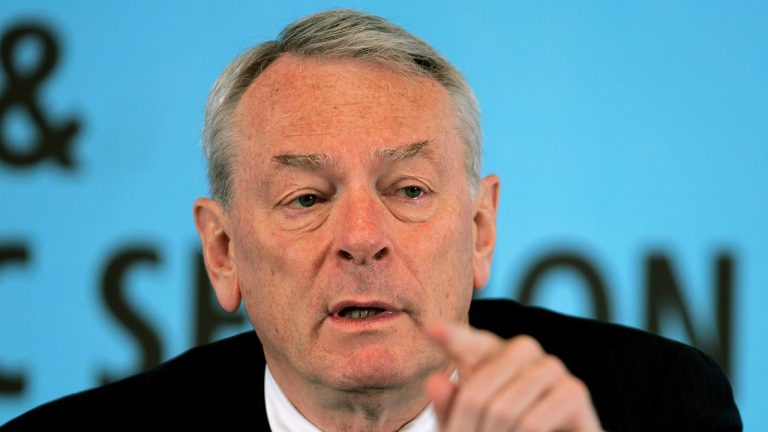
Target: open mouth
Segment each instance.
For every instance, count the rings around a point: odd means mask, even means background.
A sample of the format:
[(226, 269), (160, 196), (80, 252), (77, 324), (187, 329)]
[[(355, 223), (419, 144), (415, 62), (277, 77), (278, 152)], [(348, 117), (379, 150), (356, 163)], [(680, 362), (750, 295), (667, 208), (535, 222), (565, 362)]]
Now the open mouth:
[(347, 307), (339, 311), (337, 315), (344, 318), (353, 319), (362, 319), (372, 317), (384, 312), (386, 311), (382, 308), (372, 307)]
[(330, 316), (342, 322), (346, 322), (357, 321), (361, 322), (371, 320), (371, 322), (376, 321), (380, 321), (386, 318), (393, 318), (403, 311), (398, 307), (389, 303), (376, 300), (345, 300), (337, 303), (328, 309)]

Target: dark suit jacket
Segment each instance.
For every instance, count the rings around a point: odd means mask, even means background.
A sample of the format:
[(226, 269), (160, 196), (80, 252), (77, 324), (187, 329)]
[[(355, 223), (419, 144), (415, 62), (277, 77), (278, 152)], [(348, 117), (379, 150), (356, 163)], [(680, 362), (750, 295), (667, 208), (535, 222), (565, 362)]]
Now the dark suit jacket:
[[(548, 352), (562, 359), (570, 371), (586, 383), (603, 427), (609, 431), (740, 431), (742, 426), (728, 380), (716, 363), (696, 349), (642, 331), (596, 321), (571, 317), (505, 300), (481, 300), (473, 302), (470, 312), (470, 321), (473, 326), (490, 330), (505, 338), (524, 333), (535, 337)], [(34, 409), (2, 427), (3, 431), (64, 429), (69, 430), (172, 430), (208, 428), (212, 430), (269, 430), (264, 401), (263, 384), (265, 361), (260, 343), (255, 333), (251, 331), (191, 350), (151, 370), (108, 385), (63, 398)]]

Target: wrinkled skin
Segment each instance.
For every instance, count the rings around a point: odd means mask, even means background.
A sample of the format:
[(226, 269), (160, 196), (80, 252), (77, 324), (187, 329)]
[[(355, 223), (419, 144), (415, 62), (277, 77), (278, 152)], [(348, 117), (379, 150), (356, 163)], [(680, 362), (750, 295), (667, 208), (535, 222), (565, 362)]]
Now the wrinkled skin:
[[(242, 302), (263, 345), (267, 362), (280, 388), (305, 417), (323, 430), (396, 430), (416, 416), (432, 400), (443, 430), (499, 430), (542, 425), (542, 430), (598, 430), (587, 391), (533, 340), (504, 340), (466, 325), (472, 292), (487, 283), (494, 244), (499, 181), (494, 175), (484, 178), (472, 194), (465, 168), (466, 151), (459, 135), (449, 95), (436, 81), (424, 77), (404, 76), (383, 67), (350, 60), (310, 59), (284, 55), (267, 68), (249, 87), (238, 106), (234, 117), (233, 200), (226, 212), (216, 201), (202, 198), (195, 202), (195, 222), (202, 240), (207, 269), (221, 306), (233, 312)], [(513, 417), (498, 402), (517, 398), (522, 384), (526, 382), (523, 401), (517, 403)], [(452, 370), (460, 371), (460, 383), (452, 383), (448, 377)], [(492, 393), (482, 384), (495, 375)], [(559, 409), (562, 398), (572, 401), (566, 410)], [(371, 310), (379, 314), (360, 319)]]

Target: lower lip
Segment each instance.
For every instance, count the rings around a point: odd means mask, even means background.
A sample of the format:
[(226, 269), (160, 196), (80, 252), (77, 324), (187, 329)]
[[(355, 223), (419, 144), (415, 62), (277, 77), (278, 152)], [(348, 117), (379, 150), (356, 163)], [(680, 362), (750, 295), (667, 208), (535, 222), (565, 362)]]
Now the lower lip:
[(335, 325), (352, 330), (372, 329), (384, 326), (390, 323), (394, 320), (402, 315), (402, 312), (396, 311), (385, 311), (371, 317), (354, 319), (333, 315), (329, 317), (331, 322)]

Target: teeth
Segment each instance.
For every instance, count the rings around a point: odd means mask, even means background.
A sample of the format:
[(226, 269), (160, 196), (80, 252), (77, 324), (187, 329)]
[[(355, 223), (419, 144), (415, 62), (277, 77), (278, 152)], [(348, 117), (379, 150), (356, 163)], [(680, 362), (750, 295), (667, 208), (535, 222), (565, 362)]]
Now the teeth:
[(355, 308), (348, 311), (344, 316), (348, 318), (355, 319), (360, 319), (374, 316), (378, 314), (383, 311), (381, 309), (373, 308)]

